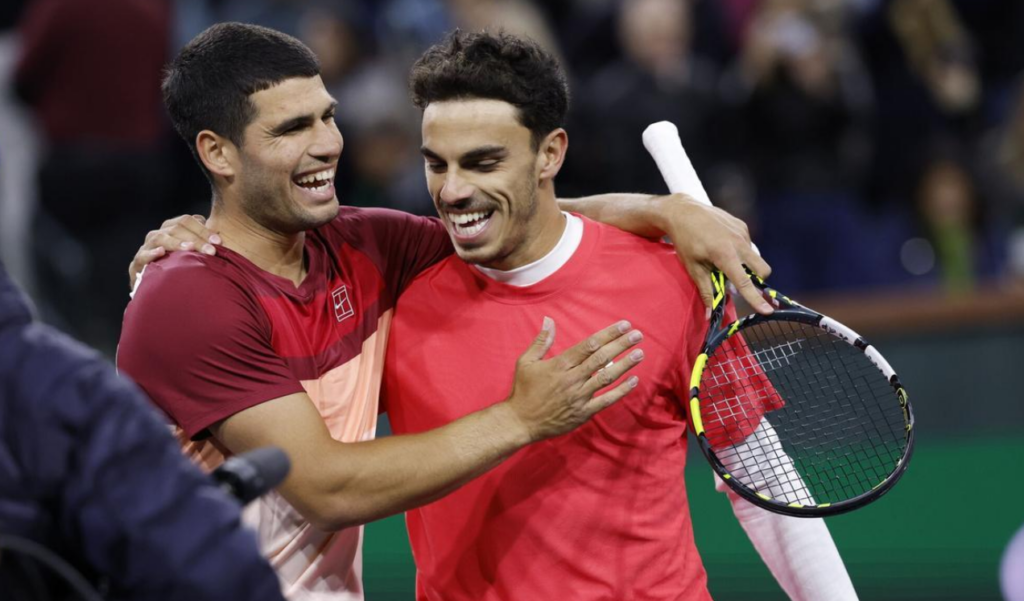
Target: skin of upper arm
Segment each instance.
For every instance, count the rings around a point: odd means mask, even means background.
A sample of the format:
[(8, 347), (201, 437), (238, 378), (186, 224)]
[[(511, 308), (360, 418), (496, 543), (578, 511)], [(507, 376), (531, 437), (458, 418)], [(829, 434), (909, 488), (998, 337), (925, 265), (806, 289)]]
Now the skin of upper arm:
[(211, 426), (212, 434), (233, 453), (238, 454), (268, 446), (280, 447), (291, 459), (291, 471), (278, 490), (302, 515), (317, 527), (327, 530), (338, 529), (336, 509), (331, 505), (332, 482), (339, 482), (342, 475), (334, 476), (329, 472), (342, 463), (331, 459), (341, 444), (333, 439), (311, 399), (304, 393), (298, 393), (261, 403), (241, 411)]

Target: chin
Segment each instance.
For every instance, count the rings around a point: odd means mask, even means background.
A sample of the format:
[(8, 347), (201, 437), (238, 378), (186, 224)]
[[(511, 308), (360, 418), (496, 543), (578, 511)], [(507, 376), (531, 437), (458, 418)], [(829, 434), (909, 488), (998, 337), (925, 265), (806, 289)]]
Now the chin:
[(467, 263), (489, 268), (500, 262), (508, 256), (508, 253), (503, 253), (500, 248), (492, 245), (486, 245), (474, 247), (466, 247), (455, 244), (455, 250), (458, 257)]
[(307, 212), (303, 219), (306, 223), (306, 229), (314, 229), (322, 226), (334, 220), (340, 212), (340, 204), (336, 200), (329, 205), (324, 207), (320, 207), (316, 210)]

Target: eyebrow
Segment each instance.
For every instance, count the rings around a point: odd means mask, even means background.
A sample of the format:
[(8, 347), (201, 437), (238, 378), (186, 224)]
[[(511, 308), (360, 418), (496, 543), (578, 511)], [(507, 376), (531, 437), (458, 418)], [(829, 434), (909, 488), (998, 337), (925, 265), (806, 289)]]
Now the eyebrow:
[[(506, 147), (499, 145), (488, 145), (471, 150), (459, 157), (459, 162), (466, 162), (495, 157), (496, 156), (501, 157), (506, 156), (508, 152)], [(420, 149), (421, 154), (430, 159), (438, 161), (445, 161), (439, 155), (427, 147), (423, 145)]]
[[(275, 136), (281, 135), (293, 129), (308, 126), (318, 118), (314, 115), (308, 114), (289, 119), (279, 124), (271, 129), (270, 133)], [(321, 115), (326, 115), (332, 111), (336, 110), (338, 103), (337, 101), (332, 101), (328, 108)]]

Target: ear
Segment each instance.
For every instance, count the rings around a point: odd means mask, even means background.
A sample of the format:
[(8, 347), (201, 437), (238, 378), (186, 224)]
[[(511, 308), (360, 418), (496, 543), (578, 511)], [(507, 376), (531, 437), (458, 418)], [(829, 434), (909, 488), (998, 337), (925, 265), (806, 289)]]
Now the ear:
[(538, 173), (538, 178), (541, 182), (553, 180), (560, 170), (563, 164), (568, 144), (567, 132), (561, 128), (557, 128), (548, 134), (541, 142), (539, 146), (537, 159)]
[(210, 173), (224, 177), (229, 178), (235, 175), (235, 165), (237, 157), (237, 147), (228, 139), (210, 130), (202, 130), (196, 137), (196, 146), (199, 158)]

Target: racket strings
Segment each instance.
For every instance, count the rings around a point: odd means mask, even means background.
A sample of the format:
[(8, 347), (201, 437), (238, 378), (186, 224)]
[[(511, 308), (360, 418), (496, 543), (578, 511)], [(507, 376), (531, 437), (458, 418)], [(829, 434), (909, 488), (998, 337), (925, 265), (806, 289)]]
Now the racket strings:
[(895, 394), (884, 375), (861, 351), (815, 327), (788, 321), (767, 321), (744, 329), (730, 338), (712, 353), (702, 376), (700, 395), (701, 416), (711, 447), (733, 477), (748, 488), (781, 501), (805, 504), (834, 503), (861, 495), (884, 481), (896, 468), (906, 445), (905, 420)]

